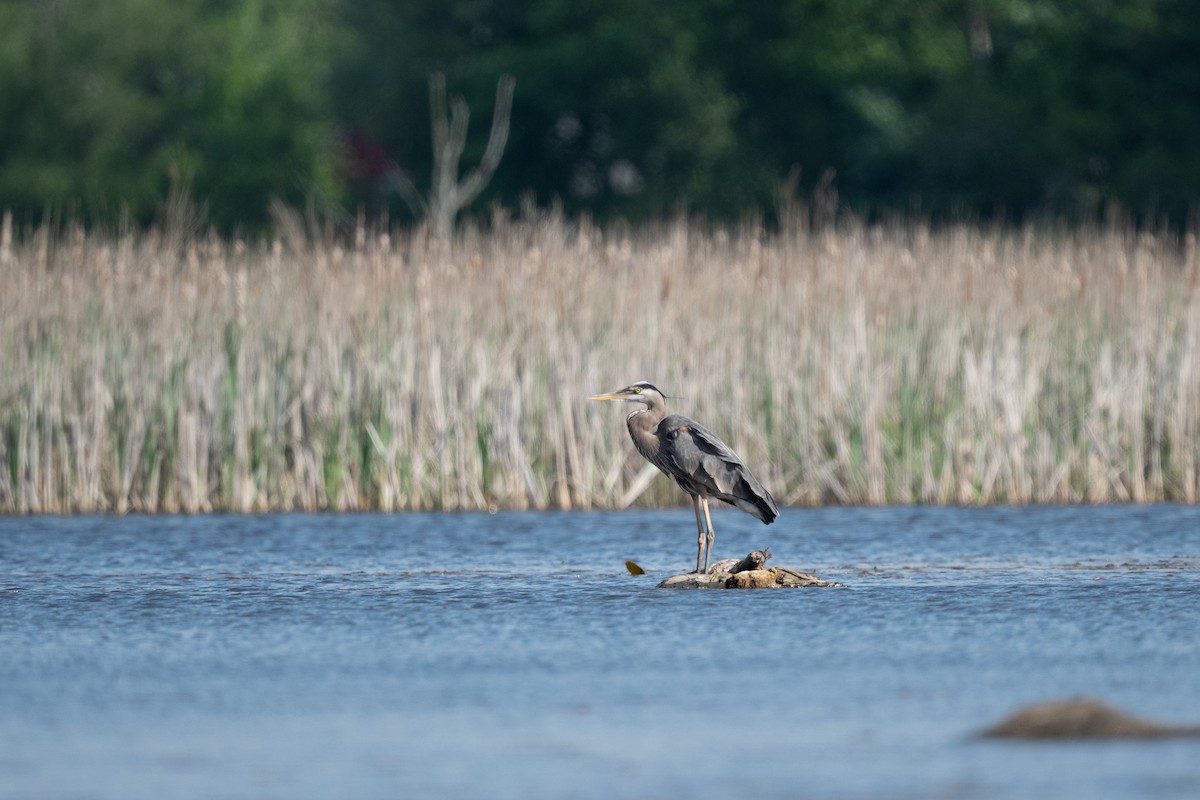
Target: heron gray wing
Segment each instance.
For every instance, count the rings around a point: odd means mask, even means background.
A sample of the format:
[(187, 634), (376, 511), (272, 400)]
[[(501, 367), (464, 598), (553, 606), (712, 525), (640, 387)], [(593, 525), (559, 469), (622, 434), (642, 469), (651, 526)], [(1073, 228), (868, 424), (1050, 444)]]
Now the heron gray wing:
[(684, 476), (695, 486), (690, 489), (683, 479), (677, 478), (685, 490), (693, 491), (698, 488), (711, 495), (731, 504), (769, 524), (778, 516), (778, 509), (773, 498), (746, 466), (739, 456), (715, 434), (689, 418), (672, 414), (662, 420), (658, 429), (668, 446), (663, 448), (676, 467), (675, 474)]

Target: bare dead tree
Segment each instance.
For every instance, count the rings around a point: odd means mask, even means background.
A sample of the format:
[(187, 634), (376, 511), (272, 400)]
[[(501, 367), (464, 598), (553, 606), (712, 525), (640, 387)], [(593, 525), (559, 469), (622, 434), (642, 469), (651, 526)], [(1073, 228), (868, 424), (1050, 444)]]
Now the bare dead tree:
[(410, 179), (399, 168), (391, 171), (391, 180), (397, 191), (414, 212), (430, 221), (436, 235), (442, 239), (450, 239), (458, 212), (471, 203), (488, 184), (500, 162), (507, 142), (515, 83), (511, 75), (503, 75), (498, 82), (491, 130), (484, 154), (479, 164), (460, 179), (459, 165), (466, 141), (470, 112), (464, 99), (456, 94), (447, 102), (445, 75), (433, 72), (429, 82), (433, 159), (433, 172), (428, 200), (424, 198)]

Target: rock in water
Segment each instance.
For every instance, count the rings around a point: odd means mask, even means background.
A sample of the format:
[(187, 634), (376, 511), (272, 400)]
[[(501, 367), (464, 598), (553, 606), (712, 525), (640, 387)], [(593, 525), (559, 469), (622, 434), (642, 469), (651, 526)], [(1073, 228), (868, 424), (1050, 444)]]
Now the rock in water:
[(751, 552), (743, 560), (729, 559), (718, 562), (710, 567), (707, 573), (690, 573), (672, 576), (659, 583), (659, 588), (687, 588), (742, 589), (773, 588), (815, 586), (838, 586), (833, 582), (825, 581), (815, 576), (784, 567), (764, 567), (765, 563), (771, 556), (768, 550)]
[(754, 569), (740, 571), (730, 575), (726, 582), (726, 588), (743, 588), (747, 589), (768, 588), (776, 586), (776, 572), (772, 569)]
[(1200, 728), (1173, 726), (1137, 718), (1116, 710), (1097, 700), (1085, 698), (1038, 703), (1020, 710), (999, 723), (981, 732), (981, 737), (1035, 740), (1066, 740), (1089, 739), (1200, 737)]

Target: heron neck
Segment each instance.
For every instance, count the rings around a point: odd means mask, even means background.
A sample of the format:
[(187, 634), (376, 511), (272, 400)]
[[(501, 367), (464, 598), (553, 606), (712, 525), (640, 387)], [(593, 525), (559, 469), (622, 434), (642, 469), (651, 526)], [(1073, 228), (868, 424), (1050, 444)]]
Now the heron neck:
[(661, 405), (655, 405), (636, 409), (627, 416), (626, 421), (631, 435), (636, 440), (645, 435), (653, 436), (658, 425), (665, 416), (665, 408)]

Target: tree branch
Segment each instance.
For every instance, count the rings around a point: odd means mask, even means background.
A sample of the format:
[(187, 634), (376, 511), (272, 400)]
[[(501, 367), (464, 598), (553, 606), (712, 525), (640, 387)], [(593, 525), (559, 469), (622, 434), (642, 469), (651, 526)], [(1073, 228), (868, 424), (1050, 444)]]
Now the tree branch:
[[(434, 160), (430, 194), (426, 208), (436, 233), (442, 239), (451, 235), (455, 215), (464, 207), (474, 200), (490, 180), (501, 160), (507, 140), (515, 82), (511, 75), (503, 75), (498, 83), (492, 127), (482, 161), (460, 181), (458, 177), (459, 164), (466, 144), (470, 112), (465, 100), (459, 96), (453, 97), (447, 107), (445, 75), (439, 72), (431, 74), (429, 82), (433, 156)], [(420, 199), (410, 181), (401, 174), (393, 183), (409, 205), (417, 208), (413, 198)]]
[(460, 186), (460, 198), (463, 207), (473, 201), (490, 180), (499, 164), (506, 146), (511, 117), (512, 101), (515, 89), (515, 79), (510, 75), (502, 75), (497, 87), (496, 101), (488, 144), (480, 164), (466, 175)]

